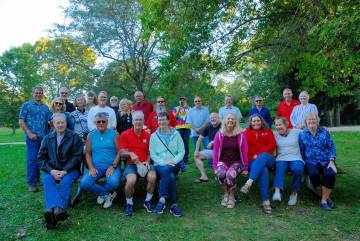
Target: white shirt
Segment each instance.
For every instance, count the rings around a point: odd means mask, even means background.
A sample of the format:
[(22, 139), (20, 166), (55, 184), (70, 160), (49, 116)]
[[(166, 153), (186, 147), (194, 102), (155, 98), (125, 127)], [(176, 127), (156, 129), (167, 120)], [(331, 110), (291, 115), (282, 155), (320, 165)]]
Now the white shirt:
[(90, 131), (96, 129), (95, 118), (96, 114), (102, 112), (104, 112), (108, 114), (108, 123), (107, 127), (110, 129), (112, 129), (116, 128), (117, 122), (115, 113), (113, 109), (107, 106), (103, 107), (97, 106), (95, 106), (90, 109), (88, 114), (87, 121), (88, 127)]
[(290, 129), (288, 135), (286, 136), (282, 136), (274, 130), (274, 135), (276, 140), (277, 148), (277, 154), (276, 161), (293, 161), (298, 160), (303, 161), (300, 150), (299, 143), (299, 134), (303, 131), (299, 129)]

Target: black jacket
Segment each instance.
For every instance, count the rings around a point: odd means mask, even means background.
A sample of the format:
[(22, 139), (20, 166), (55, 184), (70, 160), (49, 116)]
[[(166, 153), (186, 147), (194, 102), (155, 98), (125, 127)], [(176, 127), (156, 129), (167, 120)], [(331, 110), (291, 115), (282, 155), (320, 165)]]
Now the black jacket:
[(37, 159), (41, 164), (41, 169), (46, 172), (50, 173), (50, 171), (54, 169), (69, 172), (75, 168), (79, 168), (82, 160), (83, 147), (83, 143), (80, 138), (77, 134), (70, 130), (66, 129), (64, 136), (58, 148), (57, 146), (57, 135), (55, 131), (51, 131), (48, 135), (46, 135), (42, 141), (40, 149), (38, 153)]

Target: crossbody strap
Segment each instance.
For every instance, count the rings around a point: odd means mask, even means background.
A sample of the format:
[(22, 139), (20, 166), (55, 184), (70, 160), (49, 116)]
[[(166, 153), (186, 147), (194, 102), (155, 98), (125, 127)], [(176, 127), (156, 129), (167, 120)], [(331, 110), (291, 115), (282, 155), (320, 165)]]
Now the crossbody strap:
[(175, 157), (175, 156), (170, 150), (168, 147), (163, 141), (157, 132), (155, 132), (157, 136), (161, 142), (163, 144), (173, 157)]

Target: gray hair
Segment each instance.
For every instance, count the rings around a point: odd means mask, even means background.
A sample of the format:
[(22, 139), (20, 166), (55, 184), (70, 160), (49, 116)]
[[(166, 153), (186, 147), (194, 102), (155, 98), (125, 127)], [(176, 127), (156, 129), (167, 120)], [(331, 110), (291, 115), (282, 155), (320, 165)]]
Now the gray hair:
[(106, 112), (99, 112), (95, 115), (95, 119), (98, 118), (106, 118), (108, 121), (109, 117), (109, 114)]
[(55, 119), (62, 118), (65, 120), (66, 123), (66, 118), (65, 114), (58, 112), (59, 113), (54, 113), (52, 117), (52, 121), (54, 124), (55, 120)]
[(132, 101), (126, 98), (124, 98), (120, 100), (119, 105), (120, 107), (122, 104), (126, 104), (130, 106), (131, 108), (132, 102)]
[(132, 112), (132, 122), (134, 122), (134, 120), (138, 118), (142, 118), (144, 121), (145, 117), (144, 119), (144, 113), (141, 111), (140, 110)]
[(33, 93), (37, 90), (39, 90), (43, 92), (44, 92), (43, 89), (43, 87), (39, 85), (36, 86), (32, 88), (32, 93)]
[(98, 97), (101, 95), (105, 95), (107, 98), (108, 95), (106, 91), (103, 90), (98, 93)]

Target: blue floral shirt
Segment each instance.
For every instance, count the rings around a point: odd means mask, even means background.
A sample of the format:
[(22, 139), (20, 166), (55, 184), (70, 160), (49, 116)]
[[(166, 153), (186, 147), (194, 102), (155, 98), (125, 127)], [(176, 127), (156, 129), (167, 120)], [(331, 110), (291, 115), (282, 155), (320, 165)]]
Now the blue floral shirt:
[(26, 124), (26, 125), (31, 132), (36, 135), (41, 139), (47, 134), (49, 130), (48, 127), (48, 122), (51, 118), (52, 114), (49, 109), (48, 106), (43, 103), (38, 104), (33, 99), (22, 104), (21, 109), (20, 107), (19, 119), (22, 119)]
[(334, 143), (329, 132), (324, 128), (318, 127), (315, 136), (313, 136), (308, 128), (305, 128), (301, 134), (300, 132), (299, 140), (300, 148), (302, 156), (305, 162), (308, 162), (312, 164), (316, 164), (320, 163), (321, 165), (325, 165), (330, 162), (330, 158), (336, 159), (336, 151)]

